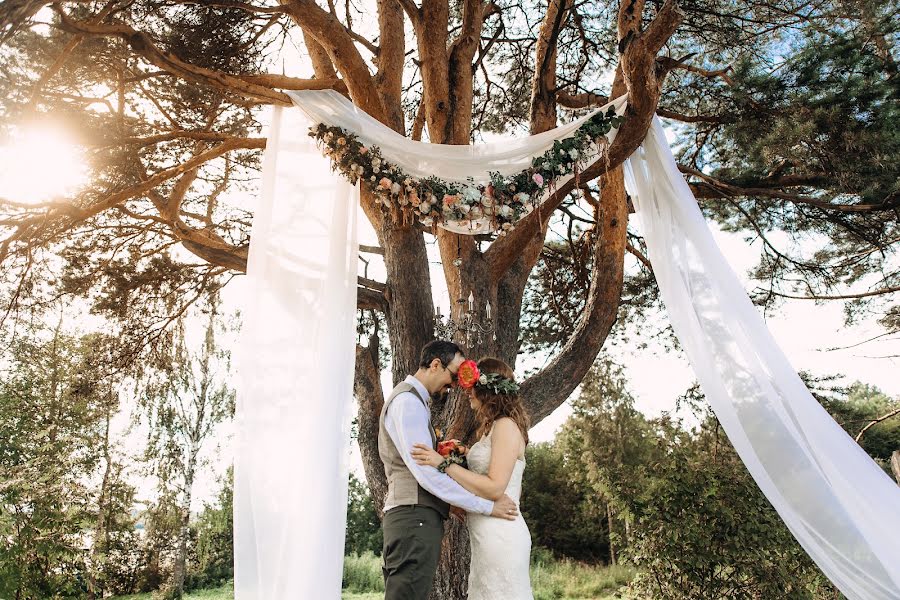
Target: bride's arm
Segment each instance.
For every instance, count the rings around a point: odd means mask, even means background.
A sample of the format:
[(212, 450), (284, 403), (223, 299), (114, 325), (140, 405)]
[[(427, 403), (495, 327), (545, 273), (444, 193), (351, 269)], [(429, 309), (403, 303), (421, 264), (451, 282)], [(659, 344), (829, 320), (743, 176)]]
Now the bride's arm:
[[(490, 500), (499, 500), (504, 494), (521, 449), (523, 438), (516, 423), (511, 418), (501, 418), (495, 422), (491, 440), (492, 445), (490, 466), (486, 475), (477, 474), (453, 463), (446, 469), (446, 473), (463, 487), (474, 494)], [(436, 459), (439, 465), (443, 458), (431, 449), (417, 444), (413, 452), (413, 456), (419, 464), (433, 464)]]

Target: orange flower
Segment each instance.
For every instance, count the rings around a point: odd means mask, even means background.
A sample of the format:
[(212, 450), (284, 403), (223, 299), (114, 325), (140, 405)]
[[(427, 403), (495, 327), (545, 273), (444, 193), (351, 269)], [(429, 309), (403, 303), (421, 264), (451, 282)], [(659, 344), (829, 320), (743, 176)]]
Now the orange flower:
[(478, 381), (480, 376), (480, 373), (476, 362), (472, 360), (465, 360), (460, 366), (457, 373), (457, 380), (460, 386), (466, 389), (472, 388)]
[(460, 440), (453, 439), (451, 440), (443, 441), (438, 443), (437, 452), (442, 456), (446, 457), (452, 452), (460, 448)]

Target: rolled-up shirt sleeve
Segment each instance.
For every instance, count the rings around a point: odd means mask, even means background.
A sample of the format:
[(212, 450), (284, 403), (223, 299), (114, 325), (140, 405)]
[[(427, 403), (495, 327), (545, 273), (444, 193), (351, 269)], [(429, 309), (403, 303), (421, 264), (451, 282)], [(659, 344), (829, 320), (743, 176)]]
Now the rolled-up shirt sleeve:
[(408, 469), (422, 488), (445, 502), (471, 512), (490, 515), (493, 509), (493, 502), (475, 495), (468, 491), (447, 475), (430, 466), (418, 465), (410, 454), (413, 446), (418, 443), (431, 447), (432, 443), (429, 427), (427, 410), (418, 398), (408, 391), (398, 395), (388, 408), (385, 420), (385, 427)]

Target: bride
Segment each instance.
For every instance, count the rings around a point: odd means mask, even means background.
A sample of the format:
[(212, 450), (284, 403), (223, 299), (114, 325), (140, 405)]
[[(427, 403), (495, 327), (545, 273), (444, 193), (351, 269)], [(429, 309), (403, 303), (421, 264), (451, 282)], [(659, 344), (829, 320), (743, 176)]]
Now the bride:
[[(478, 377), (473, 386), (467, 389), (470, 405), (475, 413), (478, 425), (477, 436), (479, 440), (467, 452), (468, 469), (458, 464), (448, 464), (438, 452), (422, 444), (415, 444), (412, 455), (418, 464), (445, 468), (446, 473), (470, 492), (491, 500), (497, 500), (505, 494), (518, 503), (520, 498), (525, 461), (524, 452), (528, 439), (529, 421), (518, 393), (518, 385), (514, 382), (512, 369), (501, 359), (485, 358), (477, 363)], [(470, 512), (466, 515), (471, 547), (468, 600), (533, 600), (529, 576), (531, 537), (521, 513), (514, 521), (495, 519)]]

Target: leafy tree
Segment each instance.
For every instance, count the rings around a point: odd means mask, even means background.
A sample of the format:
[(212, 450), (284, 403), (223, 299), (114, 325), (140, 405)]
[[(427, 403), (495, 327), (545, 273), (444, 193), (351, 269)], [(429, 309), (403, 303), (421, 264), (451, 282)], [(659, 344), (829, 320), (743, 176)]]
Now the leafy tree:
[(846, 431), (858, 441), (863, 449), (887, 472), (891, 474), (890, 462), (892, 454), (900, 450), (900, 402), (887, 396), (876, 387), (855, 381), (846, 391), (846, 396), (824, 400), (823, 405)]
[(573, 402), (573, 413), (561, 431), (559, 441), (571, 470), (571, 476), (580, 488), (592, 491), (593, 512), (600, 518), (606, 518), (609, 543), (609, 563), (617, 563), (617, 548), (628, 541), (630, 523), (628, 514), (617, 515), (617, 507), (601, 474), (604, 469), (613, 469), (619, 472), (629, 472), (647, 464), (657, 452), (651, 427), (644, 417), (634, 407), (634, 399), (628, 389), (623, 369), (609, 358), (601, 355), (597, 360), (583, 383), (577, 399)]
[(172, 489), (179, 526), (173, 558), (172, 580), (167, 588), (167, 594), (180, 599), (183, 593), (187, 569), (192, 493), (197, 470), (203, 467), (201, 453), (203, 446), (214, 434), (218, 425), (234, 415), (234, 393), (228, 386), (225, 378), (229, 365), (229, 353), (216, 345), (216, 335), (222, 326), (218, 312), (218, 297), (214, 294), (208, 301), (203, 344), (199, 353), (188, 350), (184, 321), (180, 323), (171, 353), (160, 357), (159, 368), (149, 374), (141, 387), (143, 395), (141, 404), (149, 420), (150, 435), (146, 452), (152, 468), (162, 484)]
[[(97, 517), (94, 507), (96, 496), (89, 480), (102, 465), (103, 456), (98, 452), (103, 437), (106, 416), (117, 406), (118, 399), (111, 387), (112, 381), (102, 357), (105, 344), (102, 336), (75, 337), (64, 333), (62, 318), (56, 327), (48, 330), (37, 324), (18, 333), (2, 356), (3, 373), (0, 382), (0, 532), (0, 596), (20, 599), (81, 596), (86, 590), (88, 575), (86, 557)], [(105, 514), (109, 521), (123, 522), (120, 507), (108, 506)]]
[(215, 504), (207, 504), (194, 525), (196, 532), (196, 545), (195, 549), (196, 561), (189, 573), (187, 587), (191, 589), (209, 587), (223, 582), (234, 577), (233, 520), (233, 468), (229, 467), (226, 475), (222, 480), (222, 485)]
[(594, 563), (606, 561), (609, 556), (609, 537), (605, 509), (595, 501), (595, 493), (591, 487), (582, 485), (573, 467), (567, 460), (558, 443), (531, 444), (526, 451), (527, 467), (524, 474), (521, 504), (522, 512), (531, 532), (533, 545), (547, 548), (557, 557), (563, 556), (582, 561)]
[(677, 423), (662, 418), (656, 423), (660, 455), (636, 472), (611, 469), (602, 472), (614, 501), (632, 517), (633, 523), (628, 555), (641, 572), (633, 585), (636, 590), (656, 598), (758, 598), (779, 597), (802, 598), (832, 597), (832, 590), (758, 488), (725, 437), (711, 421), (696, 435), (683, 431)]
[(354, 554), (361, 555), (367, 552), (371, 552), (378, 556), (382, 554), (383, 540), (383, 534), (374, 503), (367, 487), (364, 482), (359, 480), (354, 474), (350, 472), (349, 479), (347, 517), (347, 522), (345, 542), (345, 554)]

